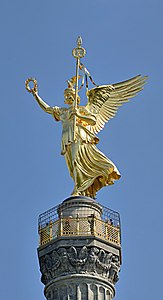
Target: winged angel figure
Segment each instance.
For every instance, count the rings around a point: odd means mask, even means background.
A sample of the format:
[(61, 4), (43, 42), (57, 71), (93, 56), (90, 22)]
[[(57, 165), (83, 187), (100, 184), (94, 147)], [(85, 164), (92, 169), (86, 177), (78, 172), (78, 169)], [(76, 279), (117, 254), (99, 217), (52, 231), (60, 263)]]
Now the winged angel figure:
[[(97, 147), (99, 139), (96, 135), (103, 129), (105, 124), (113, 118), (122, 104), (129, 101), (129, 99), (137, 95), (138, 92), (142, 90), (147, 77), (143, 77), (139, 75), (128, 80), (110, 85), (97, 86), (87, 91), (87, 95), (88, 101), (86, 106), (79, 106), (80, 102), (80, 97), (77, 98), (77, 107), (74, 109), (75, 93), (74, 85), (72, 81), (68, 81), (68, 87), (64, 92), (65, 103), (69, 106), (61, 108), (56, 106), (52, 107), (42, 100), (38, 94), (37, 83), (35, 80), (35, 88), (30, 90), (40, 106), (45, 112), (51, 114), (56, 121), (62, 121), (62, 134), (61, 153), (65, 158), (70, 175), (74, 181), (74, 189), (71, 195), (83, 195), (95, 198), (96, 194), (102, 187), (114, 184), (114, 181), (119, 179), (121, 175), (114, 163), (101, 152)], [(74, 129), (74, 115), (76, 119), (75, 132)]]

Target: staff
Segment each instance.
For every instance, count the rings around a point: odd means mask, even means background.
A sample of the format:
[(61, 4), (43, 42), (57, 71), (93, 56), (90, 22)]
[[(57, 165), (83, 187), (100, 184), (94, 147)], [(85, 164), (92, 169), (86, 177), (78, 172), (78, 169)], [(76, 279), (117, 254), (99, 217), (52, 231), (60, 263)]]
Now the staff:
[[(81, 47), (82, 43), (82, 38), (79, 36), (77, 40), (77, 48), (74, 48), (72, 52), (72, 54), (76, 59), (76, 78), (75, 93), (74, 110), (78, 109), (77, 108), (78, 89), (78, 81), (79, 73), (80, 59), (85, 56), (86, 52), (86, 50), (85, 49)], [(76, 123), (76, 115), (74, 115), (74, 119), (73, 136), (74, 141), (75, 143), (75, 139)]]

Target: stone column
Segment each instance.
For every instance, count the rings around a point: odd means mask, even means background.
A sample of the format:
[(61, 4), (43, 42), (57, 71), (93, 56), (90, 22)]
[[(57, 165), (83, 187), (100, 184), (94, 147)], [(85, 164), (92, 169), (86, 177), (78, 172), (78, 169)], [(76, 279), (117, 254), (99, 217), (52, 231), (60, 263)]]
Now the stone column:
[[(119, 278), (119, 274), (121, 261), (121, 250), (120, 246), (107, 241), (98, 236), (94, 235), (90, 224), (90, 228), (91, 228), (87, 235), (73, 236), (73, 229), (71, 229), (70, 235), (62, 235), (55, 238), (46, 244), (38, 248), (38, 254), (40, 266), (40, 270), (42, 274), (41, 280), (45, 286), (44, 292), (47, 300), (112, 300), (115, 295), (115, 285)], [(95, 201), (87, 197), (71, 197), (64, 201), (58, 208), (58, 215), (64, 219), (66, 217), (76, 217), (80, 219), (84, 216), (84, 218), (88, 218), (93, 215), (96, 218), (100, 220), (102, 213), (102, 206)], [(84, 222), (82, 226), (86, 226)], [(82, 230), (80, 223), (80, 231)]]

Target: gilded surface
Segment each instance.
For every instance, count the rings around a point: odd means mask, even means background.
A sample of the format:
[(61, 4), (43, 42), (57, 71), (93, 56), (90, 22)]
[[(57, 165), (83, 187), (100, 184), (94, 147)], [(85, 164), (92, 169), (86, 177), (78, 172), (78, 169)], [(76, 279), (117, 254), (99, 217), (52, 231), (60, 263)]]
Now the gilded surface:
[(84, 217), (82, 218), (63, 218), (56, 221), (47, 223), (46, 227), (42, 228), (39, 229), (40, 241), (40, 246), (47, 244), (50, 241), (56, 238), (56, 237), (65, 236), (78, 236), (76, 237), (83, 236), (95, 236), (101, 239), (120, 246), (120, 228), (119, 226), (115, 226), (110, 223), (107, 221), (103, 221), (95, 217), (93, 218), (88, 217)]
[[(80, 102), (80, 98), (78, 94), (78, 82), (79, 76), (80, 58), (86, 55), (82, 47), (81, 49), (81, 40), (78, 39), (78, 47), (73, 50), (73, 54), (77, 61), (75, 83), (75, 89), (74, 86), (74, 78), (70, 81), (68, 81), (68, 88), (64, 91), (64, 95), (66, 107), (49, 106), (38, 94), (37, 85), (37, 81), (31, 78), (26, 81), (26, 87), (28, 91), (32, 93), (41, 108), (47, 113), (51, 115), (57, 121), (61, 121), (62, 125), (62, 131), (61, 154), (64, 155), (69, 172), (74, 182), (74, 189), (71, 195), (83, 195), (95, 198), (97, 191), (105, 186), (114, 184), (114, 181), (119, 179), (121, 176), (115, 164), (100, 151), (98, 150), (97, 146), (99, 139), (96, 135), (110, 119), (114, 117), (118, 109), (123, 103), (128, 102), (130, 98), (134, 97), (138, 92), (142, 90), (145, 83), (146, 78), (139, 75), (126, 81), (110, 85), (97, 86), (87, 91), (87, 97), (88, 101), (86, 106), (79, 106)], [(29, 81), (33, 81), (34, 85), (34, 88), (29, 88)]]

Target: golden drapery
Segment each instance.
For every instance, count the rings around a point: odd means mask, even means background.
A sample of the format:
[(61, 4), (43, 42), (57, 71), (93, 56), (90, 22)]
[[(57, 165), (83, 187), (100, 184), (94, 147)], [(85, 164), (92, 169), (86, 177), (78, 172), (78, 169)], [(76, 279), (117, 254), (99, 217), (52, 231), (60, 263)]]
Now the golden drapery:
[(117, 168), (112, 161), (105, 156), (96, 146), (99, 140), (94, 134), (89, 131), (89, 125), (84, 122), (82, 123), (80, 119), (77, 119), (76, 128), (76, 141), (74, 144), (73, 137), (73, 117), (71, 117), (71, 109), (61, 108), (57, 108), (53, 107), (53, 114), (56, 120), (62, 120), (62, 135), (61, 154), (64, 155), (66, 162), (70, 175), (73, 179), (75, 184), (74, 190), (72, 194), (75, 194), (89, 196), (95, 199), (96, 192), (105, 186), (113, 184), (116, 179), (117, 181), (120, 177), (120, 174)]

